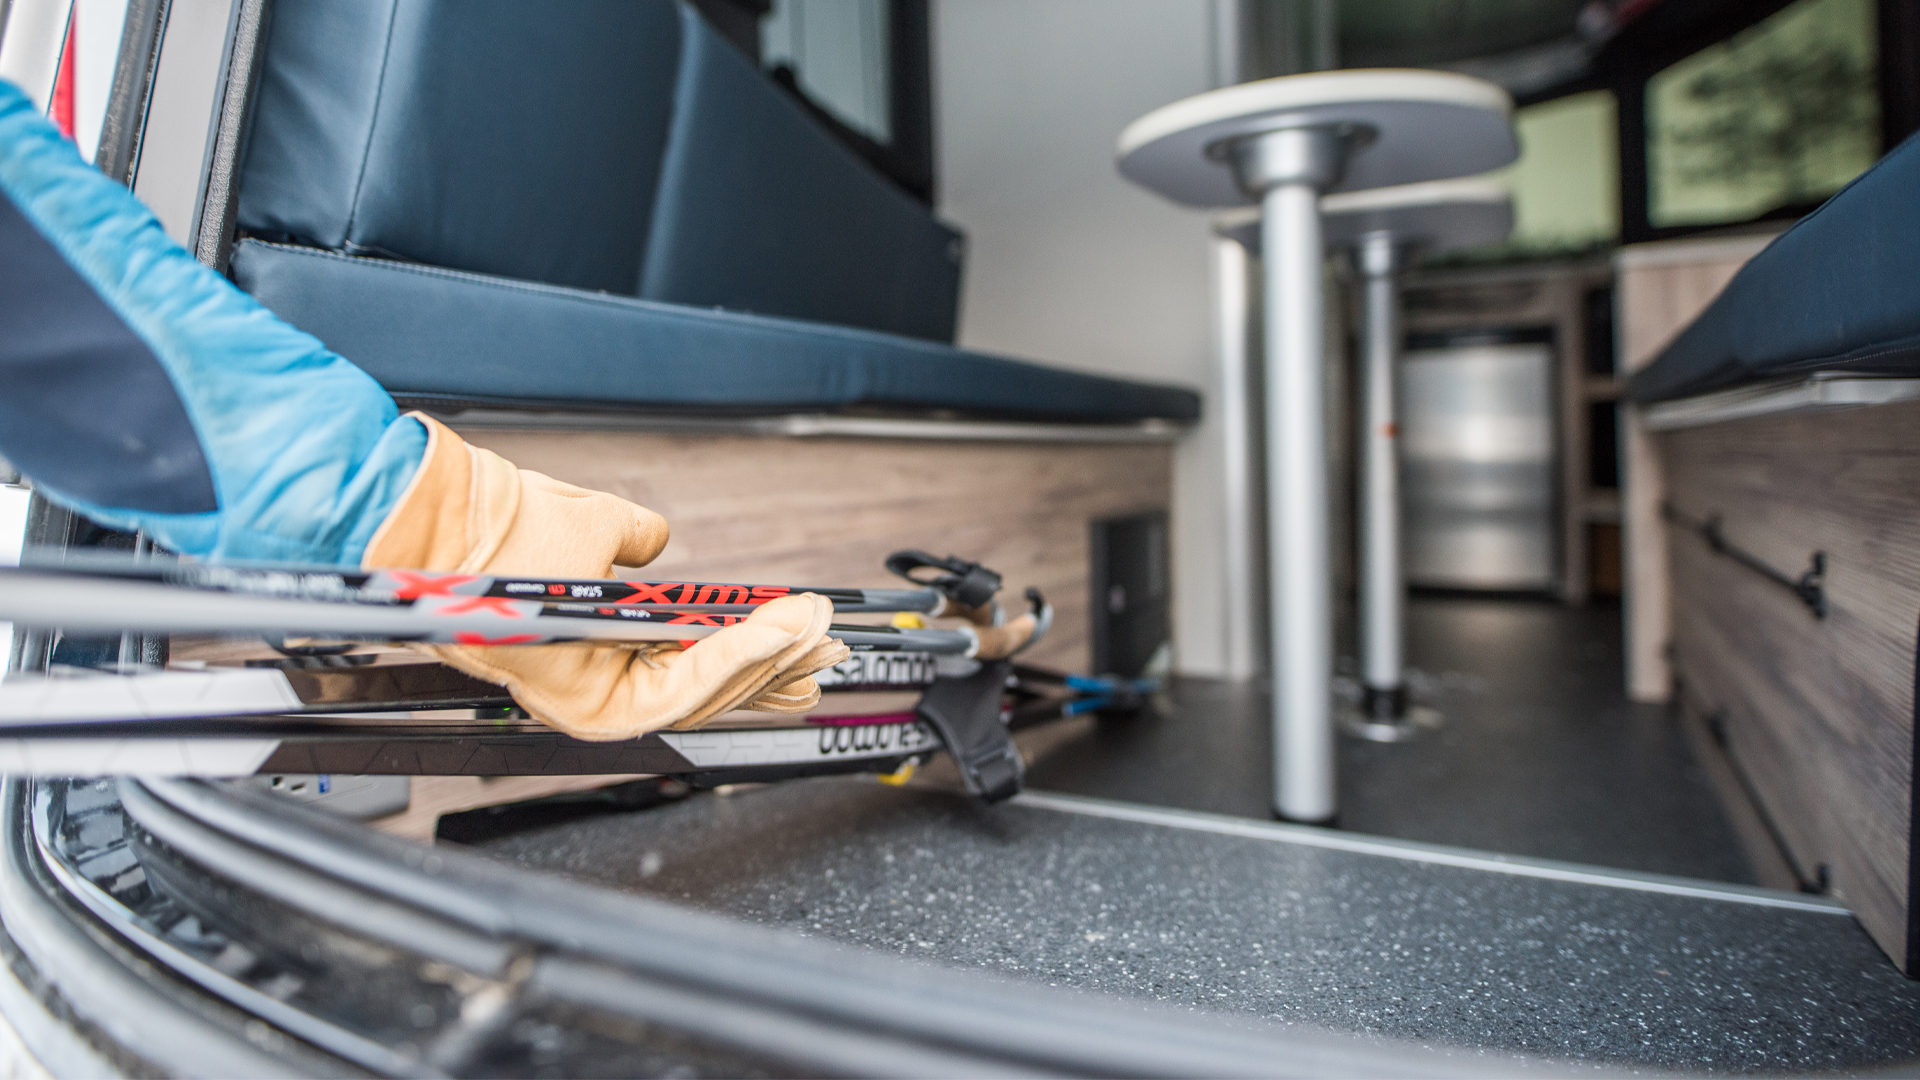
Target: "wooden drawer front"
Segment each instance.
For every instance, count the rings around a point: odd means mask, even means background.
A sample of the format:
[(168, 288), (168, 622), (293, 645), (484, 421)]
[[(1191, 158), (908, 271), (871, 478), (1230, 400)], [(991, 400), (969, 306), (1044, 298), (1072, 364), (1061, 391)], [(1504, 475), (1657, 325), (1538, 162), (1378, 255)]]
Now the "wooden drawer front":
[(1903, 965), (1908, 964), (1916, 629), (1920, 613), (1920, 404), (1904, 404), (1713, 424), (1660, 436), (1669, 503), (1692, 518), (1720, 517), (1726, 542), (1795, 577), (1807, 568), (1813, 551), (1825, 551), (1827, 616), (1820, 620), (1794, 593), (1713, 549), (1695, 532), (1669, 525), (1674, 653), (1687, 704), (1722, 717), (1728, 749), (1804, 875), (1827, 866), (1834, 894), (1852, 906), (1870, 933)]

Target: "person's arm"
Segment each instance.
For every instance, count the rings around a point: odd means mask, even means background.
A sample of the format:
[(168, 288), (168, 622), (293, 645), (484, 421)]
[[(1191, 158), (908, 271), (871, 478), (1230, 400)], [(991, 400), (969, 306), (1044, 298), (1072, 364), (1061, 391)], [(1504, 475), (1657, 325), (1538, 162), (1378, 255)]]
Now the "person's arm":
[[(16, 88), (0, 81), (0, 451), (47, 496), (107, 525), (144, 532), (165, 548), (206, 559), (250, 559), (600, 578), (652, 561), (668, 541), (666, 522), (642, 506), (522, 470), (423, 416), (403, 416), (375, 380), (317, 340), (282, 321), (169, 239), (153, 216), (124, 188), (92, 169)], [(583, 738), (618, 740), (666, 725), (694, 726), (735, 707), (800, 712), (819, 700), (812, 673), (847, 657), (847, 648), (826, 636), (832, 605), (815, 594), (783, 597), (689, 648), (431, 647), (426, 651), (469, 673), (504, 685), (538, 719)]]
[(405, 416), (373, 379), (313, 337), (283, 322), (168, 238), (156, 218), (129, 192), (91, 167), (17, 88), (0, 81), (0, 451), (46, 495), (110, 527), (141, 531), (169, 549), (200, 557), (357, 564), (374, 531), (408, 485), (427, 446), (426, 430)]

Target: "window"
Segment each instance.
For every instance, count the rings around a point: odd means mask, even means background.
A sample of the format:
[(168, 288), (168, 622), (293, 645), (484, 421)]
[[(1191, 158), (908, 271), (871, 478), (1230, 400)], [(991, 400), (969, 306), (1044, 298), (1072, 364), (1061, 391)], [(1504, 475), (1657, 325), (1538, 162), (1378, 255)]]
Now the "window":
[(1666, 68), (1648, 79), (1645, 90), (1645, 139), (1648, 224), (1657, 229), (1706, 226), (1754, 220), (1785, 209), (1810, 207), (1839, 189), (1875, 161), (1881, 150), (1877, 17), (1874, 0), (1801, 0), (1754, 26)]
[(844, 125), (881, 144), (892, 142), (890, 106), (890, 25), (888, 0), (775, 0), (760, 29), (762, 65), (770, 70), (789, 69), (796, 85), (806, 96)]
[(1616, 97), (1611, 90), (1591, 90), (1515, 109), (1514, 124), (1521, 153), (1515, 163), (1487, 177), (1505, 183), (1512, 195), (1515, 225), (1506, 240), (1479, 248), (1430, 256), (1430, 264), (1469, 264), (1561, 258), (1586, 254), (1618, 243), (1621, 225)]
[(933, 171), (929, 0), (690, 0), (709, 22), (793, 95), (838, 140), (908, 194), (930, 206), (933, 201)]
[(929, 0), (759, 0), (765, 7), (757, 26), (757, 49), (762, 67), (791, 92), (843, 143), (910, 195), (931, 206), (933, 199), (933, 171)]
[(1514, 118), (1521, 154), (1515, 164), (1499, 174), (1509, 182), (1514, 198), (1515, 224), (1511, 237), (1499, 248), (1506, 253), (1525, 256), (1563, 254), (1615, 243), (1620, 229), (1616, 108), (1614, 93), (1598, 89), (1517, 109)]

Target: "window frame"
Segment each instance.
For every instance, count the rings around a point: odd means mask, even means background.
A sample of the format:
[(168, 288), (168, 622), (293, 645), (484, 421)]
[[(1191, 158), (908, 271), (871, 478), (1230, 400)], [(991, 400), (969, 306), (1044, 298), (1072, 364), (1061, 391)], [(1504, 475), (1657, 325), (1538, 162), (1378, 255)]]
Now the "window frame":
[(888, 0), (888, 78), (890, 143), (882, 143), (846, 124), (810, 98), (785, 69), (770, 71), (768, 77), (795, 97), (815, 119), (851, 151), (916, 200), (929, 207), (936, 203), (931, 72), (931, 26), (929, 0)]

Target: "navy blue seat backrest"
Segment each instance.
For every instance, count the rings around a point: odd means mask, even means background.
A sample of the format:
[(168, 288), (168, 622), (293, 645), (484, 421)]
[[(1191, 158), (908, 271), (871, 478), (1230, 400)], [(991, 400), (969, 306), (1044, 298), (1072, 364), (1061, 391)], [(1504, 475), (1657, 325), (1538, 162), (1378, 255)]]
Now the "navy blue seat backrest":
[(939, 340), (953, 339), (959, 281), (959, 236), (849, 153), (688, 7), (673, 0), (576, 0), (555, 4), (500, 0), (277, 0), (238, 185), (240, 230), (324, 248), (622, 295), (846, 324)]
[(960, 236), (824, 133), (793, 97), (773, 86), (738, 50), (703, 26), (685, 44), (670, 147), (659, 189), (640, 297), (671, 302), (709, 304), (885, 330), (949, 342), (954, 338), (962, 242)]

